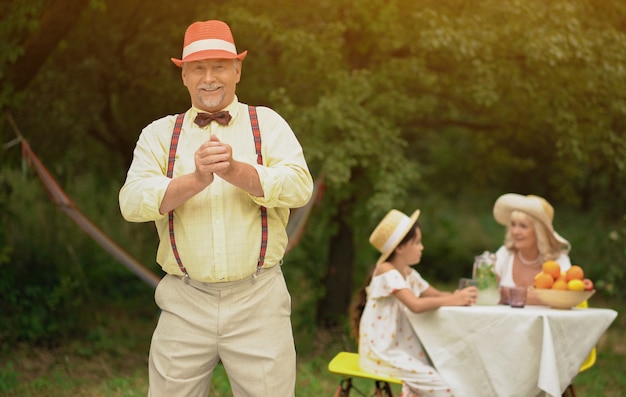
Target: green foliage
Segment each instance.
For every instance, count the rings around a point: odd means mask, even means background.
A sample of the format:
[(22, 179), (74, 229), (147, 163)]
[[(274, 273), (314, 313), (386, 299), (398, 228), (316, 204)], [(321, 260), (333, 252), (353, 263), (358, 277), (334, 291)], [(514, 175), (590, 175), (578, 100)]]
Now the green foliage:
[[(64, 338), (85, 333), (99, 322), (98, 311), (92, 309), (97, 302), (103, 299), (113, 302), (141, 293), (146, 293), (150, 289), (114, 260), (87, 236), (46, 198), (42, 187), (37, 180), (10, 169), (4, 168), (0, 172), (1, 185), (8, 186), (5, 199), (0, 201), (3, 205), (3, 229), (6, 233), (3, 239), (3, 259), (0, 263), (3, 275), (0, 279), (0, 310), (3, 314), (3, 320), (0, 324), (0, 343), (27, 341), (32, 343), (53, 344)], [(83, 197), (90, 197), (91, 214), (103, 228), (118, 227), (117, 223), (112, 226), (105, 220), (120, 216), (115, 201), (116, 189), (92, 183), (85, 178), (78, 182), (84, 193)], [(124, 233), (114, 233), (110, 229), (112, 236), (125, 236), (126, 241), (135, 241), (140, 248), (142, 237), (135, 236), (133, 228), (125, 228)]]
[(622, 297), (626, 296), (624, 289), (626, 286), (626, 266), (623, 265), (626, 263), (626, 218), (625, 216), (620, 224), (605, 237), (606, 241), (606, 248), (605, 253), (608, 255), (603, 255), (598, 259), (604, 263), (597, 263), (589, 262), (592, 268), (589, 276), (596, 280), (596, 287), (611, 296)]
[(0, 392), (6, 392), (17, 388), (19, 384), (18, 377), (19, 373), (15, 370), (14, 365), (10, 360), (4, 367), (0, 368)]
[[(17, 1), (3, 2), (0, 6), (1, 15), (5, 17), (1, 19), (0, 28), (0, 35), (3, 39), (0, 42), (0, 82), (5, 77), (9, 65), (15, 62), (19, 56), (23, 55), (23, 50), (19, 42), (22, 37), (37, 28), (37, 22), (35, 16), (42, 8), (43, 0), (35, 1)], [(4, 109), (7, 106), (15, 106), (18, 102), (17, 94), (14, 90), (12, 84), (3, 84), (0, 90), (0, 109)]]
[[(24, 195), (19, 186), (11, 183), (12, 189), (10, 205), (6, 206), (4, 223), (7, 227), (6, 245), (5, 250), (13, 251), (8, 260), (0, 263), (3, 275), (0, 281), (0, 305), (3, 315), (3, 321), (0, 327), (0, 339), (4, 342), (15, 340), (25, 340), (45, 342), (49, 343), (62, 336), (79, 325), (83, 315), (88, 313), (81, 309), (84, 302), (79, 293), (81, 283), (65, 271), (57, 271), (45, 257), (55, 257), (57, 250), (52, 246), (44, 244), (33, 244), (28, 237), (37, 236), (37, 232), (22, 234), (14, 229), (19, 211), (25, 211), (23, 220), (31, 220), (31, 230), (45, 231), (47, 225), (54, 229), (54, 224), (49, 222), (54, 216), (45, 219), (45, 211), (38, 213), (35, 208), (43, 209), (31, 200), (35, 197), (41, 200), (41, 196), (36, 195), (32, 196)], [(7, 172), (2, 171), (3, 182), (7, 184)], [(14, 202), (15, 197), (20, 197), (24, 201)], [(30, 186), (40, 190), (36, 183)], [(51, 233), (60, 231), (48, 229)]]

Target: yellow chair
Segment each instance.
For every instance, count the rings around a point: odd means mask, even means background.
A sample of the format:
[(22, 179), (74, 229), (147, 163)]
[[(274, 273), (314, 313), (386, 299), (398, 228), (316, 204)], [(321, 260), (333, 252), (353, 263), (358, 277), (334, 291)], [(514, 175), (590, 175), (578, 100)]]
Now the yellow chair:
[(328, 366), (329, 372), (339, 375), (343, 377), (333, 397), (348, 397), (353, 390), (363, 396), (368, 396), (362, 391), (357, 389), (352, 382), (353, 378), (360, 378), (369, 379), (375, 381), (375, 393), (371, 396), (382, 397), (393, 397), (390, 385), (390, 383), (401, 384), (402, 380), (374, 374), (362, 370), (359, 366), (359, 358), (358, 353), (344, 352), (340, 352), (331, 360)]
[[(597, 357), (597, 351), (595, 346), (580, 367), (579, 372), (580, 373), (590, 368), (595, 364)], [(572, 382), (566, 389), (564, 393), (563, 392), (563, 397), (569, 397), (567, 396), (576, 397), (575, 387)], [(586, 300), (576, 306), (579, 308), (588, 308), (588, 301)]]

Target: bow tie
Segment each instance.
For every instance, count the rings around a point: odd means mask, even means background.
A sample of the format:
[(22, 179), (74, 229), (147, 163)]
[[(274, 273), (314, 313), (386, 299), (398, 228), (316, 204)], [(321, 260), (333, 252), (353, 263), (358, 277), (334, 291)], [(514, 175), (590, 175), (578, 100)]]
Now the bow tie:
[(198, 126), (203, 127), (209, 124), (213, 120), (217, 121), (221, 125), (227, 125), (232, 117), (227, 110), (214, 113), (198, 113), (194, 121)]

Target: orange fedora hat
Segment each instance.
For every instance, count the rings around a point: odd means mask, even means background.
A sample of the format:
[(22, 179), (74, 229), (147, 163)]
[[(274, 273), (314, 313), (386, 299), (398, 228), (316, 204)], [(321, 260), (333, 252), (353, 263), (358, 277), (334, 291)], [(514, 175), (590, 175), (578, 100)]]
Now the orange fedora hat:
[(236, 49), (231, 31), (227, 24), (218, 20), (211, 20), (202, 22), (196, 22), (192, 24), (187, 28), (184, 39), (184, 46), (182, 55), (182, 59), (171, 58), (172, 62), (180, 68), (184, 62), (188, 62), (209, 59), (235, 59), (243, 60), (247, 54), (247, 51), (238, 54)]

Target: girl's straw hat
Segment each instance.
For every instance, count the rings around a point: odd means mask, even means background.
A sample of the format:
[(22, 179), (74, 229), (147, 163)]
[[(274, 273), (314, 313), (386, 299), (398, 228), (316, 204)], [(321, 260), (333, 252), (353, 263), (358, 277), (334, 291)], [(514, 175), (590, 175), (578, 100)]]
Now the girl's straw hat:
[(570, 243), (556, 232), (553, 226), (554, 210), (552, 206), (543, 198), (535, 195), (529, 195), (525, 196), (512, 193), (501, 195), (496, 201), (493, 210), (494, 217), (497, 222), (505, 226), (509, 226), (511, 214), (514, 210), (523, 212), (531, 216), (541, 222), (557, 241), (565, 246), (570, 247)]
[(235, 59), (243, 60), (247, 54), (247, 50), (238, 55), (230, 28), (226, 23), (216, 20), (210, 20), (202, 22), (196, 22), (192, 24), (187, 28), (184, 39), (184, 46), (182, 55), (182, 59), (171, 58), (172, 62), (181, 68), (183, 62), (188, 62), (209, 59)]
[(369, 237), (369, 242), (382, 254), (378, 260), (377, 264), (384, 262), (400, 243), (415, 224), (420, 214), (420, 209), (416, 210), (410, 217), (397, 210), (391, 209), (381, 221)]

